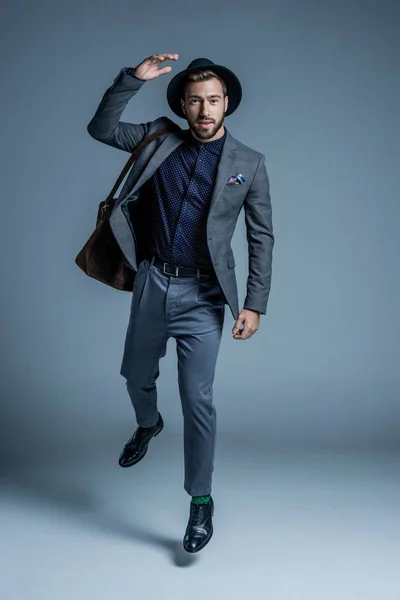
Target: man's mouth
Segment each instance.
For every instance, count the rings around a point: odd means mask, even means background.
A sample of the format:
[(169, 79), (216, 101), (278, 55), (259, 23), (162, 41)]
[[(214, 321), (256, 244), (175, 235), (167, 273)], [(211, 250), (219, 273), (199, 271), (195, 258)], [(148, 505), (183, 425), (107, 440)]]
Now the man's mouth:
[(203, 125), (201, 126), (206, 127), (212, 124), (212, 121), (199, 121), (200, 125)]

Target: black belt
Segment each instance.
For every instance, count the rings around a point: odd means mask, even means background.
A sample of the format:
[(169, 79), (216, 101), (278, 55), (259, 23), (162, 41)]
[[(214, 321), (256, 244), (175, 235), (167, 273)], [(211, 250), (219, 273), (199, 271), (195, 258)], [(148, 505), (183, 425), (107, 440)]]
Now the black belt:
[(178, 266), (166, 263), (157, 257), (153, 257), (146, 259), (151, 263), (162, 270), (164, 274), (177, 277), (183, 277), (205, 275), (214, 275), (214, 269), (210, 268), (194, 268), (190, 267)]

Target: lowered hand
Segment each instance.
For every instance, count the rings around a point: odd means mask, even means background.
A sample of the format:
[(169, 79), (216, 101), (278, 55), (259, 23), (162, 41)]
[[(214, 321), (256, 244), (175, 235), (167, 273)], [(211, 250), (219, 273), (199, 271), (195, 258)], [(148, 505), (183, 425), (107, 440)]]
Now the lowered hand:
[[(244, 340), (249, 338), (258, 330), (259, 326), (260, 318), (260, 314), (256, 311), (248, 309), (243, 309), (239, 315), (236, 321), (232, 331), (233, 337), (235, 339)], [(242, 329), (239, 328), (243, 325)]]

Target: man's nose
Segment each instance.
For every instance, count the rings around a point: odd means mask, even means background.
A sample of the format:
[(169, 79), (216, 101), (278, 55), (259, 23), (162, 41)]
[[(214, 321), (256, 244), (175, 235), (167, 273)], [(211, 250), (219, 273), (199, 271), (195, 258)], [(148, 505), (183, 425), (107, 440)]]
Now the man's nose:
[(203, 118), (209, 118), (211, 114), (209, 108), (208, 108), (203, 105), (201, 112), (202, 119)]
[(203, 115), (209, 115), (210, 113), (210, 104), (205, 101), (202, 102), (201, 111)]

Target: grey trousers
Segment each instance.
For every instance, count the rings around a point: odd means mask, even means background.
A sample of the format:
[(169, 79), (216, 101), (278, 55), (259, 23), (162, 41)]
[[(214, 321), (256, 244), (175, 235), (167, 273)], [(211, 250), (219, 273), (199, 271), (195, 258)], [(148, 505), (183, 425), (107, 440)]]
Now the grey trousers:
[(190, 496), (211, 494), (212, 475), (214, 467), (216, 432), (216, 411), (213, 401), (213, 383), (223, 327), (225, 310), (225, 298), (217, 279), (212, 276), (175, 277), (164, 274), (162, 270), (144, 259), (139, 265), (134, 284), (129, 322), (127, 330), (122, 364), (120, 373), (126, 380), (127, 389), (133, 405), (138, 425), (146, 427), (154, 425), (158, 418), (156, 381), (159, 375), (159, 360), (166, 355), (167, 340), (171, 337), (175, 338), (178, 358), (178, 382), (183, 416), (184, 436), (184, 488)]

